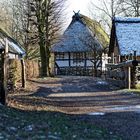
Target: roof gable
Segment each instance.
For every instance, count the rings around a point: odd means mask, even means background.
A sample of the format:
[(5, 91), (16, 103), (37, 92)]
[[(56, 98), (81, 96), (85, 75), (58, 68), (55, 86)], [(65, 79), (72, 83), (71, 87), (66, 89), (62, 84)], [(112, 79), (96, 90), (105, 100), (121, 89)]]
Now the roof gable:
[(115, 18), (115, 24), (116, 36), (119, 47), (119, 48), (121, 55), (130, 55), (128, 54), (133, 53), (133, 51), (137, 51), (137, 55), (140, 55), (140, 18), (123, 18), (117, 17), (119, 18)]
[(100, 24), (101, 23), (99, 23), (95, 20), (89, 18), (89, 17), (82, 15), (82, 19), (83, 23), (85, 23), (92, 32), (94, 32), (95, 35), (98, 39), (100, 43), (103, 47), (104, 48), (108, 47), (109, 43), (109, 36), (105, 31)]
[(102, 49), (102, 45), (100, 44), (98, 40), (95, 36), (95, 34), (90, 28), (89, 29), (87, 25), (83, 20), (83, 16), (81, 15), (74, 15), (72, 21), (70, 24), (67, 29), (66, 29), (60, 42), (59, 42), (52, 47), (52, 51), (55, 52), (81, 52), (90, 51), (94, 49), (92, 48), (87, 45), (87, 40), (88, 42), (88, 43), (96, 45), (97, 49)]

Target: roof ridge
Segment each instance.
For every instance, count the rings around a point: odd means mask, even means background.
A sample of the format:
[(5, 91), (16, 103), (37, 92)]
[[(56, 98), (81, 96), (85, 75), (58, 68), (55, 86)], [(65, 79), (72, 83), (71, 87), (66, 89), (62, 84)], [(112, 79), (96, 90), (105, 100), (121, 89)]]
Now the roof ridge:
[(120, 23), (140, 23), (140, 17), (115, 17), (114, 20), (115, 22)]

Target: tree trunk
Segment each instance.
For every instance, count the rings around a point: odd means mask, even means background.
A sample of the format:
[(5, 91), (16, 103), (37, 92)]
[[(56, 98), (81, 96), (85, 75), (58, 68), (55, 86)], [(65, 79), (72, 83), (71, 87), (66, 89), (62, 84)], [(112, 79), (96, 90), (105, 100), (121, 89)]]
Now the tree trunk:
[(41, 77), (46, 77), (47, 75), (47, 62), (46, 53), (46, 49), (44, 37), (45, 36), (41, 28), (41, 25), (40, 25), (39, 29), (39, 33), (40, 43), (39, 41), (40, 50), (41, 64)]
[(47, 75), (47, 64), (46, 59), (47, 61), (46, 54), (46, 50), (44, 45), (41, 41), (39, 44), (40, 44), (40, 49), (41, 63), (41, 77), (46, 77)]

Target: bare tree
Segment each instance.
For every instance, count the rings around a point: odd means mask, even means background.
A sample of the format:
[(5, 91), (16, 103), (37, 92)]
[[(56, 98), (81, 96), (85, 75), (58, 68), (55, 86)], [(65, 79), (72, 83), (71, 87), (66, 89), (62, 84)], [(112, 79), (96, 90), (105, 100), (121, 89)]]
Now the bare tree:
[(140, 16), (140, 0), (123, 0), (122, 5), (121, 3), (121, 8), (125, 16), (129, 16), (138, 17)]
[(6, 30), (11, 36), (20, 42), (20, 43), (24, 48), (26, 52), (25, 60), (26, 59), (35, 59), (39, 57), (39, 47), (38, 47), (36, 35), (37, 31), (35, 26), (31, 25), (30, 16), (31, 11), (30, 8), (30, 0), (13, 0), (11, 1), (7, 1), (1, 2), (0, 9), (1, 13), (0, 11), (1, 22), (0, 23), (2, 28)]
[(96, 37), (96, 33), (93, 34), (95, 35), (89, 33), (85, 33), (85, 34), (79, 37), (80, 39), (83, 43), (84, 44), (85, 44), (90, 51), (89, 52), (90, 55), (86, 55), (87, 59), (91, 61), (93, 63), (94, 75), (96, 78), (98, 74), (98, 70), (101, 65), (102, 61), (101, 58), (102, 60), (102, 54), (104, 50), (100, 43), (98, 41)]
[(38, 41), (40, 49), (41, 66), (42, 72), (42, 76), (49, 76), (50, 74), (49, 62), (50, 56), (50, 49), (52, 45), (56, 40), (58, 36), (62, 26), (61, 27), (62, 22), (62, 18), (61, 18), (64, 5), (64, 0), (32, 0), (32, 2), (30, 2), (30, 6), (32, 13), (34, 16), (33, 21), (34, 19), (34, 25), (35, 23), (38, 31), (38, 36), (39, 40)]
[[(98, 3), (98, 5), (93, 2), (95, 1), (91, 1), (90, 5), (91, 5), (89, 9), (91, 11), (89, 11), (91, 15), (95, 17), (96, 15), (96, 18), (106, 29), (107, 27), (110, 33), (111, 26), (111, 22), (113, 17), (114, 18), (117, 14), (118, 15), (122, 14), (121, 3), (122, 5), (122, 0), (99, 0)], [(97, 12), (94, 11), (98, 11), (98, 15)], [(95, 14), (92, 13), (94, 12)]]
[(13, 18), (12, 23), (12, 36), (18, 40), (24, 48), (26, 52), (26, 54), (25, 58), (28, 59), (34, 59), (39, 57), (37, 41), (35, 40), (34, 39), (36, 35), (36, 28), (33, 28), (35, 27), (31, 25), (30, 16), (31, 18), (30, 12), (31, 14), (30, 5), (30, 1), (28, 0), (13, 0), (12, 3), (12, 14)]

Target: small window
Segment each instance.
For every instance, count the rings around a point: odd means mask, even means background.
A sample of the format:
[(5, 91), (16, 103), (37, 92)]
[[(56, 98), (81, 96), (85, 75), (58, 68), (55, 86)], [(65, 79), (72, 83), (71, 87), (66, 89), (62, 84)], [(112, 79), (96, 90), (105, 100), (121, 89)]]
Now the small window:
[(73, 63), (80, 63), (84, 61), (84, 53), (73, 53)]
[(88, 59), (93, 59), (94, 57), (94, 53), (92, 52), (88, 52), (87, 51), (86, 56)]
[(57, 53), (56, 56), (57, 59), (64, 59), (65, 56), (64, 53)]

